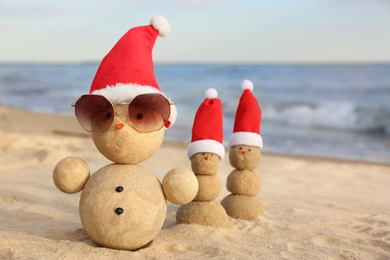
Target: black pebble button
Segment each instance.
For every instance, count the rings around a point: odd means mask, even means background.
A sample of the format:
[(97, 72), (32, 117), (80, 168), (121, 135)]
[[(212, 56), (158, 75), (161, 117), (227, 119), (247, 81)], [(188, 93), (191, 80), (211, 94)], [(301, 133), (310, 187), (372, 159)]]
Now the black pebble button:
[(119, 207), (115, 209), (116, 214), (121, 215), (124, 211), (124, 209)]
[(117, 186), (119, 187), (116, 187), (116, 192), (121, 192), (125, 189), (121, 186)]

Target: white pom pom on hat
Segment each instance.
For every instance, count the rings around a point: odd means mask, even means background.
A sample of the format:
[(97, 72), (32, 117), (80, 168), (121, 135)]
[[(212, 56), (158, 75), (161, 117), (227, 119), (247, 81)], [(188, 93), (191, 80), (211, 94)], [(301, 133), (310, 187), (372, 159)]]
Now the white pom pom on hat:
[(209, 99), (217, 98), (218, 97), (218, 93), (216, 89), (212, 88), (210, 88), (206, 90), (205, 93), (205, 97)]
[(244, 92), (244, 90), (248, 89), (252, 92), (254, 87), (253, 83), (249, 80), (244, 80), (241, 85), (241, 88)]
[(159, 35), (160, 37), (164, 37), (168, 35), (170, 33), (171, 27), (169, 22), (165, 17), (158, 15), (156, 15), (152, 17), (151, 16), (150, 23), (155, 29), (159, 31)]

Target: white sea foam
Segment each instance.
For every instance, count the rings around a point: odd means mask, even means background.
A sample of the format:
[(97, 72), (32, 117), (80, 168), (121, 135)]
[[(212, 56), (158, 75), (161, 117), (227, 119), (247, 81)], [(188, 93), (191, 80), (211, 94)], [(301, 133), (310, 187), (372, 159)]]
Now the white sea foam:
[(284, 106), (281, 108), (277, 108), (274, 106), (266, 106), (263, 110), (263, 119), (275, 122), (297, 126), (314, 127), (343, 130), (370, 131), (380, 130), (381, 131), (390, 131), (390, 121), (384, 111), (368, 111), (364, 109), (357, 109), (355, 105), (348, 101), (343, 101), (341, 102), (325, 102), (319, 105), (299, 104)]

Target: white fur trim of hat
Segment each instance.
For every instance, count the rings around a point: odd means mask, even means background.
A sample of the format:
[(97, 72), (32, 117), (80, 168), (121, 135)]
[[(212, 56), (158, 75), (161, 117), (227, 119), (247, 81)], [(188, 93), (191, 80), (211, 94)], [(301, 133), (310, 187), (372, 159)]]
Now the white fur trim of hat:
[(236, 132), (232, 134), (229, 139), (229, 148), (230, 148), (237, 145), (241, 145), (256, 146), (260, 148), (261, 150), (263, 147), (263, 142), (262, 138), (259, 134), (250, 132)]
[(206, 140), (201, 140), (193, 142), (188, 145), (187, 151), (187, 155), (190, 160), (193, 155), (194, 155), (198, 153), (210, 152), (211, 153), (217, 154), (220, 158), (221, 161), (224, 158), (225, 154), (225, 149), (223, 145), (217, 141), (209, 139), (204, 139)]

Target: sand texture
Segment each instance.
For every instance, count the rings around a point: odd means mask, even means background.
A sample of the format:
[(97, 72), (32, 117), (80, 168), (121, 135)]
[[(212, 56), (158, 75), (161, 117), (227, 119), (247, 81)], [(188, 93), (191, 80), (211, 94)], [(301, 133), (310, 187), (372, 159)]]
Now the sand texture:
[[(62, 159), (69, 156), (78, 156), (87, 163), (92, 173), (110, 163), (95, 147), (91, 137), (82, 130), (75, 118), (51, 115), (36, 114), (0, 106), (0, 259), (177, 259), (386, 259), (390, 258), (390, 166), (338, 160), (286, 156), (263, 153), (261, 163), (255, 170), (262, 179), (262, 187), (256, 197), (264, 207), (264, 216), (248, 220), (230, 219), (231, 228), (216, 228), (192, 224), (176, 224), (175, 216), (179, 206), (169, 203), (166, 218), (162, 229), (150, 244), (136, 251), (115, 250), (99, 246), (86, 234), (79, 217), (79, 203), (80, 193), (69, 195), (58, 190), (51, 179), (54, 166)], [(191, 163), (187, 157), (186, 145), (164, 142), (158, 152), (141, 165), (155, 174), (160, 181), (169, 170), (179, 167), (191, 169)], [(222, 183), (222, 191), (215, 201), (219, 202), (230, 193), (226, 190), (226, 179), (233, 169), (225, 157), (219, 165), (218, 175)]]

